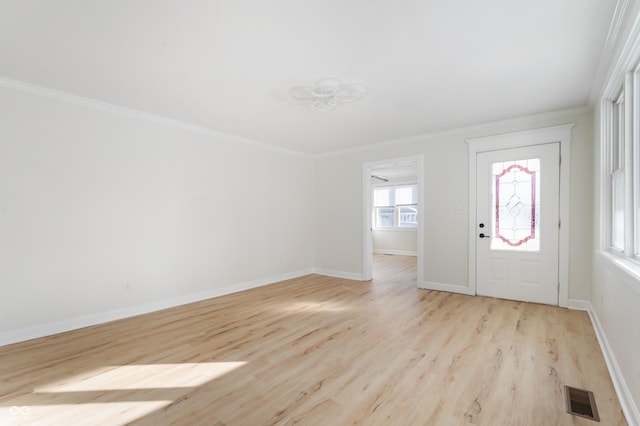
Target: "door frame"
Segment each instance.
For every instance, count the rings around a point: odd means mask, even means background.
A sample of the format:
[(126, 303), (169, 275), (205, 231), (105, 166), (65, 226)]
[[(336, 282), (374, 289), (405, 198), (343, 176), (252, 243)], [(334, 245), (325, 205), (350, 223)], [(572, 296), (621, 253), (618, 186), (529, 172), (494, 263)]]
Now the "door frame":
[(417, 163), (418, 169), (417, 185), (418, 203), (417, 251), (417, 286), (420, 287), (423, 281), (423, 274), (424, 226), (423, 222), (424, 212), (424, 187), (423, 183), (424, 175), (424, 156), (421, 154), (408, 156), (381, 160), (364, 163), (362, 169), (362, 184), (363, 192), (362, 196), (363, 232), (363, 281), (370, 281), (373, 277), (373, 249), (372, 236), (373, 186), (371, 178), (372, 170), (377, 167), (385, 165), (401, 165), (404, 163)]
[(567, 124), (484, 137), (467, 139), (469, 150), (469, 262), (468, 268), (469, 289), (472, 294), (477, 294), (477, 242), (476, 231), (477, 195), (476, 176), (477, 170), (476, 157), (478, 153), (558, 142), (560, 146), (559, 214), (560, 220), (558, 260), (558, 282), (559, 286), (558, 303), (559, 307), (568, 307), (569, 297), (569, 258), (570, 214), (570, 152), (571, 132), (576, 123)]

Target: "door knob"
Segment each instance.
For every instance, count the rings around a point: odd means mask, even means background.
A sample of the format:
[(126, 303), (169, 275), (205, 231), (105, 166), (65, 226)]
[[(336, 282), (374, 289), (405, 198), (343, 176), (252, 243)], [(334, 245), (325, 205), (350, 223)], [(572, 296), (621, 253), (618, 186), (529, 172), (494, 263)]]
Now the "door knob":
[(481, 238), (491, 238), (491, 236), (489, 235), (485, 235), (484, 233), (480, 233), (479, 236)]

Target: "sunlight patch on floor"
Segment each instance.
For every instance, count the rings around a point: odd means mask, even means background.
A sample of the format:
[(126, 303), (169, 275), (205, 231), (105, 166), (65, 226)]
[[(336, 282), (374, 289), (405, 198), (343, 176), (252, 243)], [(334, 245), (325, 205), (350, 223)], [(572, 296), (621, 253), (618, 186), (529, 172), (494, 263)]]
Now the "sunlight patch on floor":
[[(72, 403), (53, 405), (38, 405), (3, 407), (0, 411), (0, 425), (18, 425), (31, 424), (42, 425), (65, 424), (69, 425), (78, 424), (125, 424), (141, 418), (170, 404), (172, 400), (162, 401), (132, 401), (84, 403), (80, 405)], [(100, 414), (103, 410), (107, 414), (117, 410), (119, 414), (116, 422), (106, 414)]]
[(306, 312), (304, 313), (313, 312), (342, 312), (347, 311), (352, 309), (351, 306), (342, 303), (330, 302), (297, 302), (295, 303), (287, 304), (286, 306), (282, 306), (277, 309), (281, 312)]
[(247, 362), (230, 362), (171, 363), (113, 366), (106, 366), (64, 378), (43, 386), (36, 386), (32, 392), (3, 400), (0, 404), (0, 424), (16, 425), (29, 424), (113, 424), (106, 413), (118, 412), (118, 424), (128, 423), (165, 407), (185, 396), (196, 388), (244, 366)]
[(35, 388), (34, 392), (43, 393), (113, 390), (142, 389), (151, 389), (185, 387), (195, 387), (222, 376), (246, 364), (246, 362), (204, 362), (202, 363), (188, 363), (132, 365), (105, 367), (87, 372), (71, 378), (66, 378), (58, 382)]

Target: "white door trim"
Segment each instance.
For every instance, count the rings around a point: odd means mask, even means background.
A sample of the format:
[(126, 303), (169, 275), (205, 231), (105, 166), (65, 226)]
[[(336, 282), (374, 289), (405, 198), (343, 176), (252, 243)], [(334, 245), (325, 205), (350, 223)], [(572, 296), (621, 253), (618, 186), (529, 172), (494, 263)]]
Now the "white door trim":
[(475, 295), (477, 291), (476, 256), (476, 180), (476, 153), (522, 147), (556, 142), (560, 143), (561, 164), (560, 169), (560, 215), (561, 226), (559, 234), (559, 306), (568, 308), (569, 292), (569, 269), (570, 191), (570, 153), (571, 131), (575, 123), (561, 125), (478, 138), (467, 139), (469, 150), (469, 259), (468, 271), (470, 292)]
[(424, 176), (424, 156), (420, 154), (416, 155), (368, 162), (363, 164), (363, 173), (362, 177), (363, 187), (362, 209), (363, 219), (363, 280), (367, 281), (373, 279), (373, 271), (372, 258), (373, 254), (372, 237), (372, 213), (373, 205), (372, 194), (373, 188), (371, 179), (372, 171), (376, 166), (381, 166), (391, 164), (399, 164), (413, 162), (417, 163), (418, 167), (417, 189), (418, 193), (418, 216), (417, 239), (417, 286), (421, 286), (423, 281), (424, 245), (424, 226), (423, 222), (424, 214), (424, 186), (423, 182)]

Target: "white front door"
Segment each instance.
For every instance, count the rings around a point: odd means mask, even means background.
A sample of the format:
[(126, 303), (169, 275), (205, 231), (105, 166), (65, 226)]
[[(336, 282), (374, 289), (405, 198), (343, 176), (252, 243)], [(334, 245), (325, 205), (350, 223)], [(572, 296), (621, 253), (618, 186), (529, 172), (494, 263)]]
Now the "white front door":
[(478, 153), (476, 158), (477, 174), (476, 185), (477, 201), (476, 236), (477, 294), (491, 297), (558, 305), (559, 182), (559, 142), (525, 147)]

